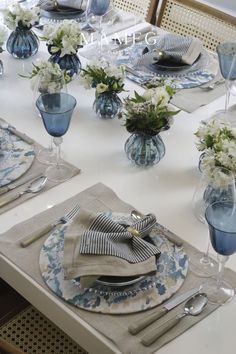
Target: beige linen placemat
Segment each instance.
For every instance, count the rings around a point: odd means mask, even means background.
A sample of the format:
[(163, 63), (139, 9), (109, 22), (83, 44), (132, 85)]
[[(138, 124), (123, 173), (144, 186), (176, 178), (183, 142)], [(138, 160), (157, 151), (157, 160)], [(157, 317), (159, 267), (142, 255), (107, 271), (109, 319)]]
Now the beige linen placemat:
[[(62, 215), (78, 201), (83, 208), (92, 209), (97, 212), (110, 210), (116, 212), (129, 212), (134, 208), (118, 198), (114, 192), (103, 184), (99, 183), (89, 188), (70, 199), (24, 222), (13, 227), (5, 233), (0, 235), (0, 251), (22, 270), (35, 280), (38, 284), (52, 295), (55, 296), (46, 286), (41, 276), (38, 260), (41, 248), (47, 236), (35, 242), (26, 248), (21, 248), (19, 243), (22, 238), (27, 235), (27, 230), (32, 230), (50, 221), (53, 221)], [(205, 309), (199, 316), (195, 317), (187, 316), (176, 326), (149, 347), (143, 346), (140, 342), (140, 338), (146, 333), (157, 325), (156, 322), (135, 337), (128, 333), (128, 326), (142, 318), (149, 313), (154, 313), (156, 308), (141, 313), (122, 315), (109, 315), (94, 313), (77, 308), (59, 299), (63, 304), (113, 342), (123, 354), (151, 354), (170, 341), (207, 316), (218, 307), (209, 303)], [(189, 270), (186, 280), (178, 293), (178, 295), (190, 288), (199, 286), (202, 282), (201, 278), (197, 277)], [(184, 241), (184, 247), (190, 258), (199, 256), (199, 251)], [(236, 289), (236, 274), (232, 271), (226, 268), (225, 277)], [(159, 324), (183, 310), (183, 303), (158, 321)]]
[(199, 87), (194, 88), (190, 89), (183, 89), (176, 93), (172, 99), (171, 98), (171, 103), (182, 110), (187, 111), (185, 112), (191, 113), (198, 109), (199, 108), (208, 104), (225, 94), (225, 87), (224, 83), (221, 83), (214, 87), (214, 89), (202, 89)]
[[(4, 194), (0, 195), (0, 201), (4, 200), (4, 198), (19, 192), (23, 191), (29, 184), (29, 182), (25, 183), (25, 181), (27, 181), (28, 176), (32, 177), (32, 179), (36, 177), (37, 176), (45, 174), (45, 171), (48, 166), (48, 165), (40, 163), (35, 156), (35, 158), (30, 168), (19, 178), (13, 182), (11, 183), (14, 184), (14, 182), (22, 181), (24, 184), (17, 188)], [(14, 201), (0, 208), (0, 214), (1, 214), (13, 208), (18, 205), (22, 204), (25, 201), (38, 195), (37, 194), (37, 193), (27, 193), (22, 196)], [(39, 193), (43, 193), (43, 192), (48, 190), (61, 183), (58, 183), (52, 182), (48, 180), (44, 189), (40, 192)], [(65, 161), (63, 161), (65, 164), (69, 166), (72, 170), (73, 176), (74, 176), (80, 173), (80, 169), (70, 164)], [(35, 141), (32, 145), (33, 146), (36, 153), (41, 149), (43, 148), (42, 146)], [(1, 122), (3, 122), (7, 123), (8, 122), (4, 121), (1, 117)]]

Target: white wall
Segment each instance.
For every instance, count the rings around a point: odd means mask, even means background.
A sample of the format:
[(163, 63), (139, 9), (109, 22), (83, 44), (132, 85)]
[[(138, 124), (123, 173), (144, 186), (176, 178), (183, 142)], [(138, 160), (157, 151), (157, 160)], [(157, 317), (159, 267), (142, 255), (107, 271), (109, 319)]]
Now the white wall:
[(216, 7), (234, 16), (236, 16), (236, 1), (234, 0), (200, 0), (199, 2), (205, 3)]

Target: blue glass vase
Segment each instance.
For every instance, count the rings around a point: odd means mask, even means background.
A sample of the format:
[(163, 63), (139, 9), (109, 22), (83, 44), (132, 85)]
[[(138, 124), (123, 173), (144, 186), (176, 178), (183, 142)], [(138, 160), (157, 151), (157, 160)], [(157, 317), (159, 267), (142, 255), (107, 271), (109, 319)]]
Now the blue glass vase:
[(147, 166), (151, 166), (158, 163), (165, 155), (165, 146), (161, 138), (158, 134), (156, 135), (152, 135), (144, 133), (133, 133), (128, 139), (125, 144), (125, 151), (128, 158), (137, 165), (145, 167)]
[[(57, 63), (60, 67), (62, 70), (66, 70), (71, 78), (76, 76), (80, 73), (81, 69), (81, 63), (79, 58), (76, 53), (74, 54), (67, 54), (62, 57), (60, 57), (60, 50), (59, 52), (52, 54), (50, 58), (49, 59), (50, 62)], [(49, 52), (50, 54), (50, 49)]]
[(98, 94), (96, 98), (95, 99), (93, 106), (95, 111), (100, 118), (105, 119), (111, 119), (116, 117), (121, 110), (122, 106), (122, 103), (120, 99), (117, 94), (118, 93), (112, 92), (103, 92), (105, 93)]
[(39, 45), (39, 41), (37, 36), (36, 35), (30, 28), (22, 26), (18, 26), (10, 35), (7, 41), (6, 46), (8, 52), (15, 58), (23, 59), (28, 58), (36, 54), (38, 50)]

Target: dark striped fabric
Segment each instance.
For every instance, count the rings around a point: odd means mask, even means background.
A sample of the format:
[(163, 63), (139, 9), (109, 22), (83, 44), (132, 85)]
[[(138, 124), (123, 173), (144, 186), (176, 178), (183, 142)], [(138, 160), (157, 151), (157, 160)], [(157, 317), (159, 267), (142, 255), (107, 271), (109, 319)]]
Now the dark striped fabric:
[(159, 256), (160, 252), (158, 248), (142, 239), (145, 236), (149, 234), (156, 222), (156, 218), (153, 214), (149, 214), (139, 221), (131, 225), (130, 226), (138, 231), (140, 236), (138, 237), (133, 235), (125, 226), (113, 221), (103, 214), (99, 214), (94, 220), (89, 229), (82, 234), (80, 248), (80, 254), (103, 255), (116, 256), (124, 259), (131, 263), (136, 263), (144, 261), (154, 255)]

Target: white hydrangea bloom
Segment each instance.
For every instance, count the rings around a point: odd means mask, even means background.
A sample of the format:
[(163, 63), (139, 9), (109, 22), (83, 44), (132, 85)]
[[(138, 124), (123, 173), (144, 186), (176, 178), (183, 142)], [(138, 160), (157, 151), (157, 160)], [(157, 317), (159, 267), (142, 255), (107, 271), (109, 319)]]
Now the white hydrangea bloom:
[(29, 28), (33, 26), (35, 23), (39, 22), (39, 19), (40, 11), (39, 7), (34, 7), (30, 9), (29, 8), (21, 7), (19, 3), (17, 3), (12, 6), (12, 9), (5, 11), (4, 22), (7, 26), (10, 29), (14, 30), (19, 24), (20, 23), (24, 26)]

